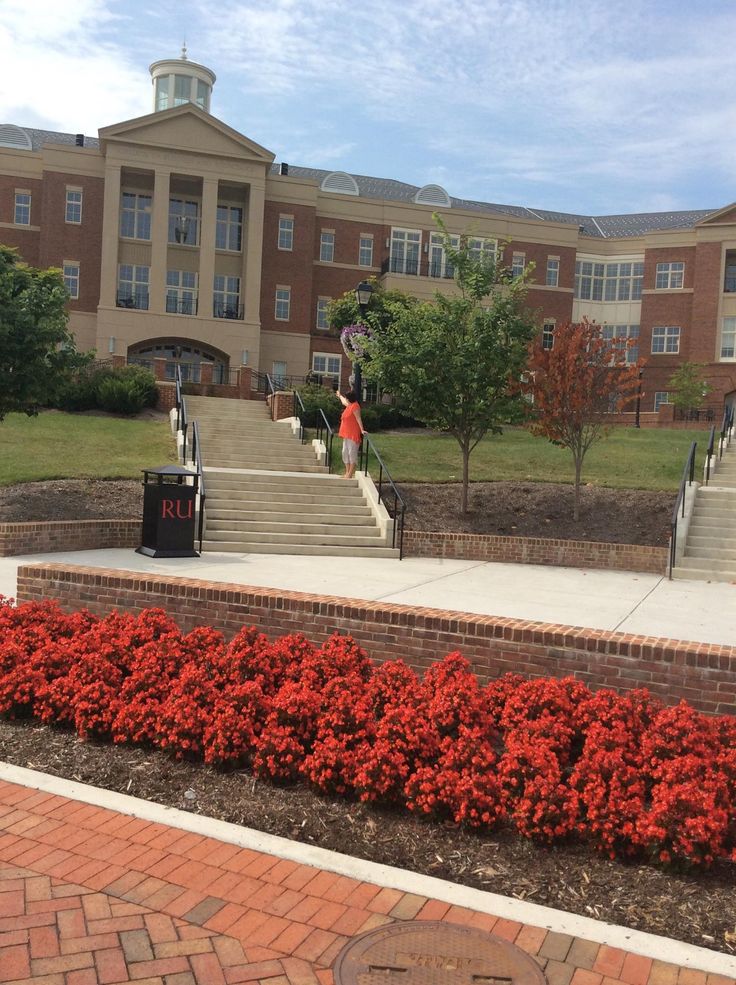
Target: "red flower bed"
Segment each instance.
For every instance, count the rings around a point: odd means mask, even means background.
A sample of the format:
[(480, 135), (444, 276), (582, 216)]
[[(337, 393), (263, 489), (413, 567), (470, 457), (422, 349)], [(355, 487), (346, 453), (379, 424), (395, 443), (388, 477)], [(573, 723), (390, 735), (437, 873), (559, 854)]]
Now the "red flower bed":
[(196, 758), (227, 768), (248, 768), (259, 775), (280, 782), (304, 780), (320, 791), (399, 805), (420, 814), (483, 829), (506, 823), (524, 836), (546, 843), (576, 836), (608, 855), (707, 865), (718, 856), (736, 861), (736, 717), (709, 718), (683, 703), (667, 708), (645, 691), (593, 693), (577, 679), (534, 679), (508, 675), (482, 688), (462, 656), (454, 652), (431, 666), (422, 679), (399, 659), (374, 666), (354, 639), (335, 635), (318, 648), (298, 634), (271, 641), (249, 626), (227, 644), (219, 632), (203, 627), (184, 635), (163, 611), (152, 609), (137, 616), (115, 613), (101, 620), (84, 611), (66, 615), (53, 603), (14, 606), (0, 597), (0, 714), (74, 728), (79, 735), (158, 747), (178, 758)]

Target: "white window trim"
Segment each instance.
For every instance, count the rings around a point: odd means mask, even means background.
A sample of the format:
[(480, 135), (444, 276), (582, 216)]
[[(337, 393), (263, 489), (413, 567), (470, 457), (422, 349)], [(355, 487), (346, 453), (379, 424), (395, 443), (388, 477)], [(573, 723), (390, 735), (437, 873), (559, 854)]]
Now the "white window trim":
[[(548, 255), (545, 276), (545, 286), (550, 287), (559, 287), (560, 263), (560, 256)], [(550, 262), (555, 262), (557, 267), (553, 268), (555, 276), (553, 285), (549, 283), (550, 267)]]
[[(215, 232), (215, 251), (237, 255), (241, 254), (243, 244), (245, 221), (245, 211), (242, 204), (236, 202), (218, 201), (216, 209)], [(229, 234), (231, 227), (240, 228), (240, 248), (234, 248), (227, 246), (217, 246), (217, 226), (224, 223), (227, 231), (226, 239), (230, 239)], [(234, 221), (230, 218), (230, 210), (234, 209), (240, 210), (240, 222)], [(217, 218), (217, 209), (228, 209), (228, 218), (225, 220)]]
[[(322, 228), (320, 232), (320, 243), (319, 258), (320, 262), (333, 263), (335, 254), (336, 237), (334, 229)], [(325, 259), (323, 256), (323, 248), (326, 244), (331, 246), (331, 255), (330, 259)], [(325, 235), (332, 236), (331, 243), (325, 244), (324, 239)]]
[[(144, 191), (126, 188), (121, 188), (120, 193), (120, 203), (118, 219), (119, 227), (119, 235), (121, 239), (133, 242), (151, 242), (153, 215), (153, 195), (151, 191), (147, 190)], [(123, 213), (132, 211), (136, 217), (134, 224), (137, 232), (138, 222), (138, 215), (149, 215), (149, 233), (148, 237), (144, 237), (136, 235), (127, 235), (122, 232), (122, 221)], [(136, 205), (134, 209), (125, 209), (123, 205), (124, 195), (136, 195)], [(137, 201), (142, 197), (147, 197), (149, 200), (149, 204), (141, 209)]]
[[(288, 285), (276, 285), (275, 289), (274, 304), (274, 320), (286, 322), (290, 320), (291, 294), (291, 287)], [(286, 303), (287, 307), (287, 313), (286, 317), (279, 316), (278, 311), (278, 307), (279, 303)], [(287, 292), (287, 299), (279, 299), (278, 294), (280, 292)]]
[[(669, 404), (669, 391), (655, 391), (654, 398), (654, 409), (656, 413), (662, 405)], [(660, 399), (658, 402), (658, 397), (662, 397), (665, 399)]]
[(329, 322), (323, 326), (319, 325), (320, 305), (324, 301), (325, 305), (324, 311), (326, 316), (326, 306), (333, 298), (326, 296), (318, 296), (317, 300), (315, 324), (317, 331), (329, 331)]
[[(28, 189), (15, 188), (14, 193), (14, 202), (13, 225), (25, 227), (31, 225), (32, 209), (32, 191)], [(18, 207), (28, 210), (28, 222), (17, 222)], [(19, 206), (18, 200), (19, 196), (27, 196), (29, 200), (27, 204), (23, 204)]]
[[(295, 216), (288, 214), (280, 214), (277, 233), (277, 249), (286, 252), (293, 252), (295, 224)], [(281, 246), (281, 225), (282, 219), (291, 222), (290, 235), (290, 246)]]
[[(512, 253), (511, 271), (514, 277), (523, 275), (523, 274), (526, 269), (526, 252), (515, 252)], [(521, 262), (521, 269), (520, 273), (514, 273), (514, 269), (518, 266), (519, 259)]]
[[(365, 268), (370, 268), (373, 266), (374, 252), (375, 250), (374, 233), (364, 233), (362, 232), (359, 234), (358, 265)], [(365, 264), (361, 261), (362, 241), (364, 240), (370, 240), (371, 248), (371, 258), (370, 263)]]
[[(544, 351), (550, 351), (554, 348), (556, 325), (556, 318), (546, 318), (543, 320), (542, 331), (542, 347)], [(551, 338), (551, 345), (547, 346), (545, 344), (545, 337)], [(548, 327), (552, 329), (549, 333), (545, 331)]]
[[(339, 380), (342, 373), (342, 354), (331, 352), (322, 352), (316, 351), (312, 353), (312, 360), (311, 364), (312, 372), (331, 376)], [(337, 373), (331, 372), (327, 369), (324, 370), (315, 368), (315, 358), (325, 358), (327, 367), (329, 359), (337, 359), (339, 367)]]
[(66, 267), (76, 267), (76, 293), (73, 294), (69, 292), (70, 300), (79, 300), (80, 276), (80, 271), (81, 265), (79, 260), (62, 260), (62, 272), (66, 287), (66, 272), (65, 274)]
[[(718, 349), (718, 361), (730, 363), (736, 362), (736, 317), (727, 316), (721, 318), (721, 324)], [(723, 356), (723, 339), (724, 333), (734, 336), (734, 356)], [(733, 322), (733, 328), (726, 328), (726, 322)]]
[[(83, 188), (76, 186), (66, 186), (64, 218), (66, 224), (81, 225), (83, 213)], [(70, 204), (75, 205), (79, 204), (79, 219), (69, 219), (69, 208)], [(80, 198), (79, 203), (69, 203), (69, 193), (79, 194)]]
[[(652, 326), (651, 349), (651, 354), (656, 355), (676, 355), (680, 353), (681, 330), (681, 326), (676, 326), (669, 325), (665, 326)], [(662, 351), (654, 349), (655, 333), (659, 328), (661, 331), (657, 337), (663, 339), (664, 343), (664, 347)], [(677, 349), (667, 349), (667, 342), (669, 338), (677, 338)]]
[[(684, 290), (685, 261), (666, 261), (666, 262), (657, 262), (655, 272), (655, 290), (661, 291), (680, 290)], [(658, 286), (657, 281), (661, 275), (666, 275), (667, 281), (665, 285)], [(673, 276), (679, 275), (682, 283), (673, 286), (672, 281)], [(672, 270), (673, 264), (682, 264), (682, 270)]]
[[(390, 272), (402, 274), (418, 274), (421, 266), (423, 236), (422, 230), (403, 227), (391, 227), (389, 267)], [(416, 246), (416, 260), (407, 256), (406, 246), (411, 245), (413, 251)], [(401, 258), (395, 247), (395, 243), (401, 243), (403, 251)], [(407, 265), (416, 261), (416, 271), (407, 271)], [(410, 241), (406, 238), (409, 234), (417, 236), (417, 240)], [(397, 233), (404, 234), (404, 239), (394, 240)], [(401, 269), (395, 269), (399, 264), (399, 258), (401, 262)]]

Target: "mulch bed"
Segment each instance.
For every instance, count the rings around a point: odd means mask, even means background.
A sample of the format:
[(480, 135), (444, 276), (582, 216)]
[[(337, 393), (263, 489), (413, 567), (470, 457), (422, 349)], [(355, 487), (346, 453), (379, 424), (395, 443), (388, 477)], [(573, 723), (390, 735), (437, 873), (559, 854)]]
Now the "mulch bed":
[[(400, 484), (408, 502), (407, 528), (415, 530), (461, 532), (659, 546), (667, 546), (674, 495), (669, 493), (584, 486), (582, 490), (581, 519), (576, 523), (572, 518), (572, 487), (568, 485), (524, 482), (484, 482), (471, 484), (468, 516), (459, 513), (460, 485), (456, 483), (438, 484)], [(54, 480), (0, 488), (0, 522), (17, 522), (46, 520), (140, 518), (142, 508), (142, 484), (134, 480)]]
[(546, 850), (506, 830), (478, 833), (340, 799), (321, 796), (302, 786), (278, 787), (241, 773), (224, 773), (199, 764), (172, 761), (159, 752), (79, 740), (75, 735), (30, 722), (0, 722), (0, 758), (7, 762), (78, 781), (363, 858), (644, 931), (659, 934), (728, 953), (736, 953), (736, 864), (720, 861), (709, 871), (664, 870), (653, 865), (615, 862), (590, 853), (583, 845), (569, 844)]

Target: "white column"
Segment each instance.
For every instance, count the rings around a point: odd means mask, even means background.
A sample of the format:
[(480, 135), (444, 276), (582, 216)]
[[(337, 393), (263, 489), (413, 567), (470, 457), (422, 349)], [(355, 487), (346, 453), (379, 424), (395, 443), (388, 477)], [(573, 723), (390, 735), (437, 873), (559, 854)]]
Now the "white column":
[(199, 278), (199, 303), (198, 312), (200, 317), (213, 318), (213, 296), (215, 269), (216, 224), (218, 197), (218, 180), (214, 178), (203, 178), (200, 237)]
[(102, 244), (99, 305), (103, 307), (114, 307), (116, 303), (118, 251), (120, 220), (121, 190), (121, 166), (106, 164), (105, 168), (102, 234)]
[(265, 179), (251, 182), (248, 206), (246, 252), (244, 268), (244, 294), (245, 322), (260, 325), (260, 299), (263, 231), (265, 200)]
[(149, 298), (149, 311), (156, 313), (165, 313), (166, 278), (168, 262), (168, 227), (170, 184), (170, 171), (157, 168), (155, 172), (151, 228), (151, 256)]

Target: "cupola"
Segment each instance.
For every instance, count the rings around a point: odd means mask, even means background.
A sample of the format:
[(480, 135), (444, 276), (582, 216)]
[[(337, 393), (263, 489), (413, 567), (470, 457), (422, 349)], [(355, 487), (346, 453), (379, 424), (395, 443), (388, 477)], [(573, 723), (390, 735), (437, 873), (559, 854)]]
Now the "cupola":
[(180, 58), (155, 61), (149, 68), (154, 89), (154, 111), (157, 112), (190, 102), (209, 113), (212, 89), (217, 77), (209, 68), (188, 60), (186, 44), (183, 44)]

